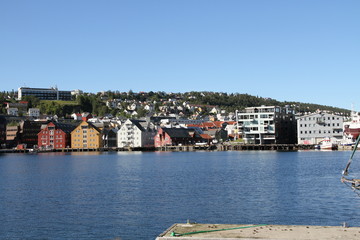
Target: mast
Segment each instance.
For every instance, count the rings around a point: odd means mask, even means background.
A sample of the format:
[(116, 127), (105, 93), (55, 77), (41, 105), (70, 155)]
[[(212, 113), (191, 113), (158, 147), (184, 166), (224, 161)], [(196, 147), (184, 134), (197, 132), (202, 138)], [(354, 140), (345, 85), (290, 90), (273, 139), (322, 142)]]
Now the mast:
[(357, 149), (360, 139), (360, 135), (359, 135), (354, 146), (354, 148), (350, 157), (346, 166), (346, 167), (343, 172), (343, 175), (347, 176), (348, 175), (348, 171), (351, 163), (352, 161), (353, 155), (354, 157), (355, 152)]

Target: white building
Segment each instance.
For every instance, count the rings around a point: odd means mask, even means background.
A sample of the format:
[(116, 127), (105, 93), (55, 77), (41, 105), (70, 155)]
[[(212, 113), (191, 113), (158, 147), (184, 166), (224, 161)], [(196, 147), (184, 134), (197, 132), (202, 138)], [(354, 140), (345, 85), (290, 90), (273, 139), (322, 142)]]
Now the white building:
[(258, 107), (251, 107), (245, 108), (245, 110), (241, 112), (237, 112), (236, 116), (236, 120), (238, 124), (239, 132), (240, 136), (244, 139), (245, 143), (256, 144), (290, 144), (296, 142), (296, 122), (294, 112), (291, 108), (287, 107), (283, 108), (278, 106), (262, 106)]
[(28, 116), (32, 117), (37, 118), (40, 116), (40, 109), (38, 108), (29, 108), (28, 111)]
[(343, 117), (341, 116), (328, 113), (314, 113), (312, 114), (305, 115), (297, 118), (298, 144), (317, 144), (321, 141), (326, 138), (330, 138), (334, 144), (336, 142), (340, 143), (343, 137)]
[(117, 133), (118, 147), (122, 148), (123, 147), (154, 147), (154, 138), (157, 133), (155, 127), (152, 123), (146, 121), (138, 120), (128, 119), (120, 128)]
[(7, 114), (10, 115), (14, 116), (18, 116), (18, 108), (7, 108)]

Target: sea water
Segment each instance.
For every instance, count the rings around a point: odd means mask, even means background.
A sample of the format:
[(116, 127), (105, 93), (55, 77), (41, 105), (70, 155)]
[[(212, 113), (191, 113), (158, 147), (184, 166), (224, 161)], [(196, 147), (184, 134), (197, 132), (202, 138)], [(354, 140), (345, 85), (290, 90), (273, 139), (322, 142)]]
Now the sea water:
[[(258, 224), (341, 225), (345, 222), (351, 226), (360, 226), (360, 197), (340, 181), (341, 173), (350, 155), (350, 151), (335, 151), (325, 152), (319, 151), (287, 152), (265, 151), (227, 151), (223, 152), (150, 152), (74, 153), (0, 154), (0, 239), (153, 239), (173, 224), (188, 221), (203, 223)], [(353, 161), (358, 161), (356, 155)]]

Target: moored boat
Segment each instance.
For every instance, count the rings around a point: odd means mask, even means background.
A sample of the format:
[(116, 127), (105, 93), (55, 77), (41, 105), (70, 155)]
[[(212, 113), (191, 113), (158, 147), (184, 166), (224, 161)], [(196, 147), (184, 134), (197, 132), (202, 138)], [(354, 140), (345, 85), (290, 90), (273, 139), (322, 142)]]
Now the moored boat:
[(337, 148), (337, 144), (333, 143), (330, 138), (326, 138), (322, 140), (319, 145), (320, 150), (336, 150)]

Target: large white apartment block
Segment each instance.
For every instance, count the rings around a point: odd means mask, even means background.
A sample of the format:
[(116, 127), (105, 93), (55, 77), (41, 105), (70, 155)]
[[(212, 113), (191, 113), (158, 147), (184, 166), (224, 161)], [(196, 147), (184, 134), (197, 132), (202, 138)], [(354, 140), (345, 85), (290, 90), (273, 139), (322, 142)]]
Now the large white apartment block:
[(259, 107), (247, 107), (244, 111), (236, 113), (236, 120), (238, 124), (239, 133), (240, 137), (244, 138), (245, 143), (254, 144), (290, 144), (296, 142), (296, 122), (294, 112), (290, 107), (268, 106), (261, 106)]
[(298, 144), (317, 144), (326, 138), (332, 139), (332, 142), (337, 142), (335, 141), (341, 142), (343, 135), (343, 117), (341, 116), (328, 113), (315, 113), (307, 115), (301, 116), (297, 118), (297, 126), (298, 140)]
[(154, 138), (157, 132), (154, 125), (152, 123), (145, 121), (128, 119), (121, 127), (117, 133), (118, 147), (122, 148), (123, 147), (154, 147)]

